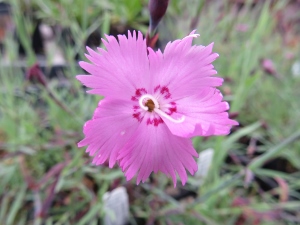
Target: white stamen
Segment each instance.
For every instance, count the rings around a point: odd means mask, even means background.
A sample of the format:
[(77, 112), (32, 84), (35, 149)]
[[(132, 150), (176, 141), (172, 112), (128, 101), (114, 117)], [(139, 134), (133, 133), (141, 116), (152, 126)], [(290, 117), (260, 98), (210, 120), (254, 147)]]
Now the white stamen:
[(159, 104), (155, 98), (151, 95), (147, 94), (143, 95), (139, 100), (139, 104), (141, 108), (147, 111), (148, 111), (148, 107), (144, 105), (144, 101), (145, 99), (150, 100), (148, 99), (152, 100), (155, 106), (155, 108), (159, 108)]
[(185, 120), (185, 116), (183, 116), (179, 119), (175, 119), (173, 118), (169, 115), (162, 111), (162, 110), (155, 108), (154, 111), (161, 116), (164, 117), (174, 123), (181, 123)]

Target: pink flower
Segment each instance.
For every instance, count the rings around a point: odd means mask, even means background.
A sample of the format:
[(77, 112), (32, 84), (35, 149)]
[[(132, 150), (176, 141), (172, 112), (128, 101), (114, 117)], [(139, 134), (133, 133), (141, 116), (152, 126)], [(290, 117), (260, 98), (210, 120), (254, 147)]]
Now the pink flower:
[(176, 187), (176, 172), (179, 176), (184, 186), (187, 180), (186, 169), (193, 175), (197, 170), (197, 165), (193, 157), (198, 157), (190, 138), (196, 136), (227, 135), (233, 125), (238, 125), (236, 121), (229, 119), (227, 111), (229, 107), (228, 103), (222, 101), (222, 94), (214, 87), (222, 85), (223, 79), (213, 76), (217, 73), (211, 63), (217, 58), (218, 54), (212, 52), (213, 43), (207, 46), (191, 46), (193, 38), (200, 36), (193, 32), (183, 39), (168, 43), (163, 53), (159, 50), (155, 52), (148, 47), (149, 54), (147, 54), (146, 42), (141, 33), (128, 33), (128, 38), (124, 35), (118, 35), (118, 41), (112, 36), (106, 36), (107, 41), (103, 40), (106, 50), (98, 48), (99, 53), (87, 48), (89, 55), (85, 56), (93, 63), (80, 62), (80, 66), (92, 75), (80, 75), (76, 78), (86, 86), (93, 89), (87, 93), (103, 95), (105, 99), (100, 101), (92, 119), (86, 122), (83, 131), (86, 137), (78, 143), (79, 147), (88, 146), (86, 151), (93, 157), (93, 164), (99, 165), (108, 160), (110, 169), (118, 162), (128, 181), (137, 174), (137, 184), (146, 180), (151, 173), (160, 171), (172, 178)]

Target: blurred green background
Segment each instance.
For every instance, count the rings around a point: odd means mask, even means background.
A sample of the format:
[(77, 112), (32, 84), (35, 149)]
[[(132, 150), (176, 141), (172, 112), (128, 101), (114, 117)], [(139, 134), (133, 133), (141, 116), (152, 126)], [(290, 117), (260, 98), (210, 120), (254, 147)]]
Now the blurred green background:
[[(174, 189), (171, 181), (162, 174), (153, 175), (145, 184), (135, 186), (135, 180), (127, 182), (119, 168), (110, 169), (105, 166), (95, 167), (90, 164), (91, 160), (76, 144), (83, 137), (82, 126), (90, 118), (101, 97), (87, 95), (75, 75), (84, 73), (78, 66), (78, 60), (84, 60), (85, 46), (97, 47), (104, 34), (126, 33), (128, 29), (141, 30), (145, 35), (149, 26), (148, 0), (11, 0), (0, 2), (0, 196), (0, 225), (29, 224), (62, 225), (73, 224), (105, 224), (103, 219), (107, 213), (102, 198), (104, 193), (124, 185), (129, 196), (130, 210), (129, 224), (178, 225), (182, 224), (235, 225), (300, 224), (300, 40), (300, 1), (294, 0), (171, 0), (166, 14), (159, 26), (159, 47), (163, 49), (167, 42), (186, 36), (195, 28), (201, 36), (193, 43), (205, 45), (215, 42), (214, 51), (221, 55), (214, 63), (219, 75), (226, 80), (220, 89), (231, 106), (231, 116), (240, 122), (240, 126), (234, 128), (228, 137), (193, 138), (194, 145), (199, 153), (211, 147), (214, 153), (211, 163), (205, 158), (208, 172), (196, 177), (189, 177), (188, 183), (183, 187), (178, 182), (178, 187)], [(47, 78), (46, 85), (34, 77), (29, 76), (28, 69), (37, 61)]]

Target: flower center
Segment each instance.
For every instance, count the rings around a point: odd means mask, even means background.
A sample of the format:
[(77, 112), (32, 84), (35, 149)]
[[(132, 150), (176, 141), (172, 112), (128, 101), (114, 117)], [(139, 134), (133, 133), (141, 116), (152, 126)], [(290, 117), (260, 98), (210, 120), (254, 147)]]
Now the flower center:
[(153, 111), (157, 113), (160, 117), (163, 117), (175, 123), (182, 123), (185, 119), (185, 117), (183, 115), (181, 118), (175, 119), (160, 109), (160, 107), (158, 101), (151, 95), (147, 94), (140, 96), (139, 103), (140, 107), (146, 111), (153, 112)]
[(148, 100), (147, 100), (146, 104), (144, 105), (148, 107), (148, 111), (151, 112), (154, 110), (155, 106), (154, 102), (152, 102), (154, 101), (150, 99)]
[(146, 94), (142, 96), (141, 96), (139, 100), (139, 104), (141, 108), (145, 110), (150, 112), (154, 111), (155, 108), (159, 108), (159, 104), (155, 98), (152, 95)]

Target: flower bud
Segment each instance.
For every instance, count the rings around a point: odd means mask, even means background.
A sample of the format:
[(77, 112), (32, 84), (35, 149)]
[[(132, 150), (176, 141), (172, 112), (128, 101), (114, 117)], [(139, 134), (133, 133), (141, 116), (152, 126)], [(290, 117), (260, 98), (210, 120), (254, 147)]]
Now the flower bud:
[(151, 36), (156, 29), (160, 21), (165, 14), (166, 11), (169, 3), (169, 0), (149, 0), (149, 5), (148, 5), (150, 13), (150, 26), (149, 31)]
[(33, 82), (37, 82), (41, 84), (43, 86), (47, 86), (47, 83), (46, 78), (44, 74), (40, 68), (37, 62), (36, 64), (35, 64), (29, 68), (26, 74), (26, 79)]

